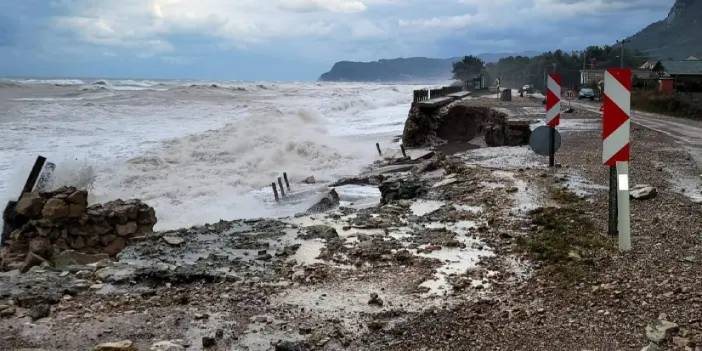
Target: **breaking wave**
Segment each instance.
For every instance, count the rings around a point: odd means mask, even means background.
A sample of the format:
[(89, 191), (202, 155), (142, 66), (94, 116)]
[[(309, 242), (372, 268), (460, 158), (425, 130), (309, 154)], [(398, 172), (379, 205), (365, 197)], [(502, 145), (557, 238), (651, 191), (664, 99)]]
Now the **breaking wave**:
[[(96, 195), (104, 199), (137, 196), (152, 204), (160, 210), (161, 225), (174, 226), (215, 221), (221, 218), (231, 218), (231, 212), (246, 216), (272, 215), (277, 211), (266, 205), (266, 195), (257, 193), (268, 187), (285, 171), (290, 178), (300, 180), (312, 175), (321, 180), (354, 173), (372, 158), (372, 149), (347, 140), (332, 137), (327, 134), (324, 120), (316, 111), (300, 110), (290, 113), (274, 109), (262, 114), (245, 116), (235, 123), (226, 124), (223, 128), (165, 141), (159, 149), (131, 159), (120, 167), (110, 170), (109, 176), (97, 180)], [(203, 201), (208, 212), (201, 212)]]

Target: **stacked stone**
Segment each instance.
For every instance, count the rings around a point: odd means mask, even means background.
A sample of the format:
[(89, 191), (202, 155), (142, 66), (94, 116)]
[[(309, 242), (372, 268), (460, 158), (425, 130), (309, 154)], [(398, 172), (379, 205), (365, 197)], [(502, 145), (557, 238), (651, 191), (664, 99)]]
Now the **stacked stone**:
[(15, 209), (17, 215), (26, 220), (25, 224), (11, 233), (5, 244), (3, 259), (7, 264), (8, 257), (14, 257), (14, 262), (24, 256), (38, 256), (42, 259), (49, 260), (55, 255), (65, 250), (72, 250), (93, 254), (103, 253), (113, 256), (120, 252), (126, 245), (129, 239), (151, 233), (157, 220), (154, 209), (138, 200), (120, 200), (88, 206), (87, 201), (88, 192), (68, 186), (55, 191), (38, 193), (25, 193), (19, 200)]

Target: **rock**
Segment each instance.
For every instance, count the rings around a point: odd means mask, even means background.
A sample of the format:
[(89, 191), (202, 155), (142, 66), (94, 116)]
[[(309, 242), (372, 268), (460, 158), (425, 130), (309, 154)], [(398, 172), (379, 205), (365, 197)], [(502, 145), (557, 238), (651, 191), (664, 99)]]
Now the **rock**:
[(670, 338), (679, 329), (678, 324), (664, 320), (657, 320), (646, 326), (646, 336), (650, 341), (655, 343), (660, 344)]
[(367, 176), (350, 177), (342, 178), (335, 182), (330, 185), (332, 187), (337, 187), (347, 185), (377, 185), (381, 184), (384, 178), (382, 175), (371, 175)]
[(305, 233), (299, 235), (300, 238), (305, 240), (316, 239), (323, 239), (329, 241), (338, 238), (338, 234), (336, 230), (332, 227), (324, 225), (315, 225), (313, 226), (309, 226), (304, 228)]
[(38, 193), (24, 193), (17, 203), (15, 210), (18, 214), (31, 219), (38, 218), (41, 216), (45, 201)]
[(5, 318), (9, 317), (14, 316), (16, 312), (16, 308), (14, 306), (8, 305), (0, 304), (0, 318)]
[(407, 199), (413, 199), (427, 192), (425, 184), (416, 177), (411, 177), (407, 179), (403, 179), (389, 180), (382, 183), (379, 188), (381, 193), (381, 203), (386, 204), (392, 201)]
[(66, 199), (66, 201), (70, 204), (80, 205), (84, 207), (87, 207), (87, 199), (88, 195), (87, 191), (83, 190), (77, 190), (69, 195)]
[(309, 214), (325, 212), (334, 208), (339, 205), (339, 200), (340, 202), (339, 196), (335, 189), (332, 189), (324, 196), (317, 200), (318, 201), (305, 212)]
[(103, 252), (110, 256), (115, 256), (120, 252), (123, 250), (126, 245), (126, 242), (124, 238), (119, 237), (115, 239), (110, 243), (103, 249)]
[(209, 314), (205, 313), (197, 313), (193, 316), (195, 320), (204, 320), (209, 318)]
[(382, 307), (384, 303), (383, 304), (383, 300), (379, 297), (377, 293), (371, 293), (370, 295), (370, 299), (368, 302), (369, 305), (374, 305), (380, 307)]
[(69, 208), (68, 204), (64, 201), (60, 199), (56, 198), (52, 198), (47, 200), (42, 210), (42, 217), (46, 219), (54, 220), (63, 219), (69, 216)]
[(275, 351), (304, 351), (309, 350), (303, 342), (284, 341), (282, 341), (275, 345)]
[(124, 224), (129, 221), (133, 221), (138, 219), (139, 209), (138, 205), (134, 204), (127, 204), (123, 202), (115, 202), (106, 204), (107, 207), (113, 209), (112, 217), (120, 224)]
[(128, 340), (121, 341), (104, 343), (97, 345), (94, 349), (94, 351), (137, 351), (137, 349), (134, 345), (132, 341)]
[(271, 254), (265, 253), (263, 254), (259, 254), (256, 258), (256, 260), (265, 261), (269, 261), (271, 260), (273, 256)]
[(657, 189), (649, 185), (641, 184), (633, 187), (630, 192), (630, 197), (634, 199), (641, 200), (645, 200), (653, 198), (657, 196)]
[(109, 266), (96, 271), (96, 277), (100, 280), (106, 282), (122, 282), (130, 280), (134, 278), (136, 274), (135, 268), (127, 266)]
[(154, 343), (149, 349), (151, 351), (182, 351), (186, 350), (186, 349), (179, 340), (174, 340), (172, 341), (162, 341)]
[(367, 323), (368, 329), (372, 331), (379, 331), (384, 329), (388, 324), (388, 322), (380, 320), (372, 320)]
[(138, 210), (138, 222), (141, 224), (148, 225), (152, 225), (156, 223), (157, 219), (154, 208), (141, 204), (144, 206)]
[(416, 174), (419, 174), (433, 171), (439, 168), (441, 164), (441, 157), (434, 157), (434, 158), (427, 160), (423, 161), (416, 165), (412, 167), (412, 172)]
[(77, 204), (69, 204), (69, 210), (68, 217), (73, 218), (78, 218), (82, 216), (85, 213), (86, 209), (85, 205)]
[(74, 265), (86, 265), (101, 261), (102, 260), (109, 260), (110, 256), (107, 254), (102, 253), (98, 254), (89, 254), (76, 251), (72, 250), (65, 250), (53, 256), (52, 257), (52, 262), (55, 268), (63, 268)]
[(315, 184), (316, 182), (316, 180), (314, 176), (310, 176), (306, 178), (302, 181), (302, 182), (306, 184)]
[(115, 226), (116, 233), (120, 236), (124, 237), (129, 236), (136, 233), (138, 228), (138, 226), (136, 222), (129, 222), (125, 224), (119, 224)]
[(402, 263), (411, 261), (414, 255), (409, 251), (405, 249), (396, 252), (395, 256), (395, 260)]
[(202, 344), (203, 348), (208, 348), (216, 346), (216, 339), (212, 337), (206, 336), (204, 337), (202, 337)]
[(168, 244), (174, 246), (178, 246), (184, 243), (186, 241), (182, 237), (170, 235), (165, 235), (161, 238)]
[(83, 237), (79, 236), (76, 236), (69, 238), (69, 243), (68, 243), (71, 248), (78, 250), (85, 248), (85, 241)]
[(43, 318), (48, 317), (50, 314), (50, 305), (45, 303), (40, 303), (32, 306), (31, 307), (28, 313), (28, 315), (32, 320), (33, 321)]
[(569, 259), (574, 261), (578, 261), (582, 260), (582, 256), (576, 251), (574, 250), (572, 250), (568, 252), (568, 257)]
[(519, 191), (520, 190), (516, 187), (509, 187), (504, 190), (508, 193), (515, 193)]
[(42, 257), (50, 257), (52, 253), (52, 248), (51, 243), (49, 239), (44, 237), (36, 237), (30, 240), (29, 247), (29, 251)]
[(34, 253), (31, 252), (26, 255), (25, 260), (19, 269), (21, 273), (25, 273), (31, 269), (32, 267), (40, 265), (46, 262), (48, 262), (44, 258)]

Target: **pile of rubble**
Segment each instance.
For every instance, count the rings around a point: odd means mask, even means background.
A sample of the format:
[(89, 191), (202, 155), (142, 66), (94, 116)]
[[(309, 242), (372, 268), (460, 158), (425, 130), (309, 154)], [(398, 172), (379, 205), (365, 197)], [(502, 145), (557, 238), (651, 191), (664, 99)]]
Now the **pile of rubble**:
[(88, 206), (87, 200), (88, 194), (86, 190), (79, 190), (73, 187), (65, 187), (49, 192), (32, 192), (23, 194), (16, 204), (12, 221), (4, 225), (13, 227), (8, 236), (4, 238), (0, 254), (0, 269), (18, 269), (25, 271), (33, 266), (52, 261), (66, 251), (88, 254), (101, 254), (107, 256), (116, 256), (126, 245), (128, 240), (153, 232), (153, 227), (157, 221), (154, 209), (138, 200), (120, 200)]

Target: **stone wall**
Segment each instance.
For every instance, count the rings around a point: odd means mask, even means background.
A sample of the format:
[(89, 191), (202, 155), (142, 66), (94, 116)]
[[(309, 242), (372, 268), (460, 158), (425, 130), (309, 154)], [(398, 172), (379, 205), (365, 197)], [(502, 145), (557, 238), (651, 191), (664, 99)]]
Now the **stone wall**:
[(70, 187), (65, 187), (55, 191), (38, 193), (25, 193), (16, 204), (14, 228), (4, 240), (0, 265), (5, 268), (27, 268), (32, 262), (38, 264), (45, 261), (50, 261), (64, 251), (69, 250), (90, 254), (106, 254), (113, 257), (125, 247), (129, 239), (151, 233), (157, 220), (154, 209), (138, 200), (120, 200), (88, 206), (87, 201), (88, 192)]

